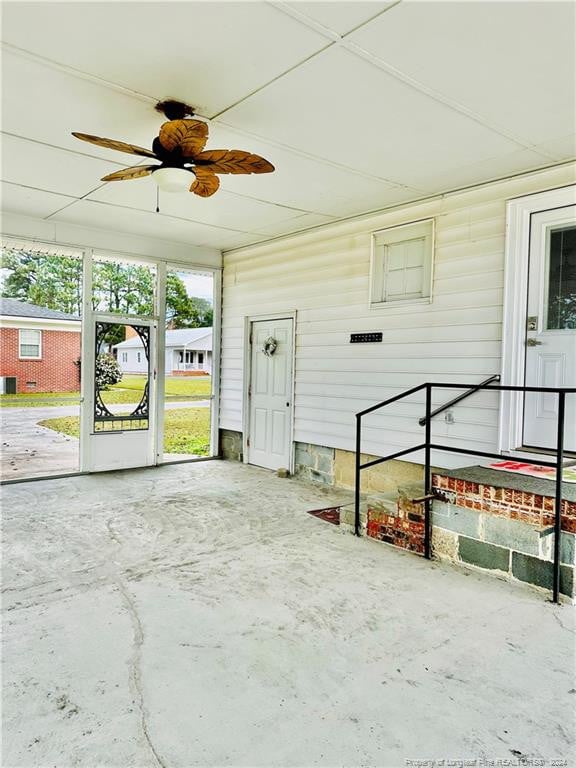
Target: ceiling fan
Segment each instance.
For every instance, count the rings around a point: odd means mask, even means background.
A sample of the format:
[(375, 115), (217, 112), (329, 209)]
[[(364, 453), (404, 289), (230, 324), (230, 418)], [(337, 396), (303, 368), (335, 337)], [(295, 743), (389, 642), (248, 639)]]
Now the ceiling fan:
[(157, 103), (155, 109), (169, 118), (161, 127), (158, 135), (152, 143), (152, 151), (132, 144), (82, 133), (71, 132), (76, 138), (103, 147), (157, 160), (160, 165), (139, 165), (114, 172), (103, 177), (102, 182), (129, 180), (151, 175), (161, 189), (172, 192), (188, 190), (202, 197), (209, 197), (218, 190), (220, 182), (217, 174), (255, 174), (268, 173), (275, 170), (271, 163), (258, 155), (243, 150), (204, 150), (208, 137), (208, 125), (202, 121), (186, 118), (194, 114), (194, 109), (173, 99)]

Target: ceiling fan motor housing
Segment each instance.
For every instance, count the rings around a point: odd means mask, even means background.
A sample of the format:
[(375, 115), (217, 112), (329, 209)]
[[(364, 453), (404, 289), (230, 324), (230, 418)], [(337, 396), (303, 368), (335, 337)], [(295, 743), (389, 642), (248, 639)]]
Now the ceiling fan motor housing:
[(157, 158), (162, 163), (162, 167), (169, 167), (182, 168), (185, 162), (190, 163), (192, 158), (183, 158), (181, 147), (177, 146), (171, 150), (166, 149), (162, 144), (159, 137), (157, 137), (153, 140), (152, 149)]

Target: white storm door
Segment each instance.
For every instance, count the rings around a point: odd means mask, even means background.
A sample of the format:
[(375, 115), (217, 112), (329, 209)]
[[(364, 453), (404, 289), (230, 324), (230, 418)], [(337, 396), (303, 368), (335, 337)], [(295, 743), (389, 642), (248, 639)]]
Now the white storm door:
[(293, 319), (288, 319), (253, 322), (251, 326), (251, 372), (249, 390), (249, 429), (247, 444), (248, 463), (275, 470), (281, 468), (290, 469), (291, 460), (292, 382), (293, 338)]
[[(576, 387), (576, 206), (565, 207), (533, 214), (531, 220), (526, 336), (525, 386), (557, 387)], [(554, 448), (557, 440), (558, 395), (553, 394), (529, 393), (525, 395), (524, 410), (523, 444), (527, 447)], [(576, 451), (576, 396), (568, 394), (566, 398), (565, 429), (565, 450)]]
[[(86, 394), (83, 398), (82, 409), (82, 420), (86, 427), (84, 432), (82, 470), (93, 472), (150, 466), (155, 464), (156, 362), (156, 322), (148, 320), (94, 313), (88, 332), (90, 337), (83, 364), (83, 374), (86, 378)], [(109, 375), (106, 371), (125, 347), (116, 348), (121, 343), (128, 343), (128, 359), (136, 360), (139, 353), (141, 362), (134, 374), (123, 373), (130, 381), (130, 388), (122, 389), (122, 380), (111, 386)]]

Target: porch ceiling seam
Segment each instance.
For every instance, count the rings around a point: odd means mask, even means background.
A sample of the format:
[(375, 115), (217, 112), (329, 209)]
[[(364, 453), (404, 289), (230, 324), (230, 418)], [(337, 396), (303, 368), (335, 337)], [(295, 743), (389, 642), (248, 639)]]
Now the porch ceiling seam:
[[(237, 106), (310, 61), (334, 46), (341, 45), (345, 37), (365, 26), (389, 10), (391, 6), (388, 6), (347, 32), (342, 35), (317, 22), (310, 23), (309, 17), (299, 12), (292, 13), (292, 9), (287, 8), (283, 2), (266, 2), (269, 6), (282, 13), (293, 18), (298, 22), (329, 40), (328, 44), (314, 52), (276, 76), (266, 83), (258, 87), (243, 97), (212, 115), (211, 119), (215, 120), (223, 114)], [(400, 0), (393, 4), (398, 4)]]
[(1, 130), (0, 134), (6, 136), (16, 139), (36, 144), (53, 149), (84, 157), (101, 162), (109, 163), (112, 165), (116, 165), (122, 168), (133, 167), (133, 163), (129, 164), (120, 162), (117, 160), (110, 160), (85, 152), (79, 151), (75, 149), (54, 144), (18, 134), (3, 130)]
[[(525, 149), (533, 149), (534, 143), (516, 136), (513, 133), (491, 123), (480, 115), (456, 101), (433, 89), (429, 88), (419, 81), (404, 73), (346, 38), (399, 4), (399, 0), (335, 40), (331, 36), (328, 44), (245, 96), (209, 117), (198, 113), (199, 117), (208, 121), (216, 121), (233, 129), (238, 129), (217, 119), (231, 109), (298, 68), (314, 57), (337, 45), (371, 64), (424, 95), (467, 117)], [(158, 97), (151, 96), (98, 76), (6, 42), (2, 42), (0, 47), (8, 51), (74, 76), (94, 82), (102, 86), (139, 100), (154, 104), (158, 101)], [(274, 8), (320, 34), (326, 35), (331, 31), (326, 28), (323, 34), (316, 22), (310, 24), (305, 21), (308, 17), (301, 13), (294, 14), (286, 9), (284, 3), (280, 1), (267, 3)], [(557, 155), (539, 149), (538, 153), (551, 160), (560, 160)], [(391, 184), (402, 186), (399, 182), (383, 179)], [(295, 148), (283, 145), (291, 151), (298, 152)], [(320, 162), (330, 162), (318, 156)]]
[(223, 126), (243, 136), (265, 142), (271, 146), (278, 148), (307, 159), (368, 179), (375, 180), (387, 184), (390, 188), (401, 189), (422, 193), (425, 191), (392, 179), (364, 171), (330, 159), (317, 155), (313, 154), (263, 135), (237, 127), (232, 124), (219, 119), (214, 119), (215, 123)]
[(138, 91), (69, 65), (65, 64), (23, 48), (4, 41), (1, 41), (1, 49), (52, 68), (94, 83), (139, 100), (154, 104), (160, 99)]
[[(220, 249), (224, 256), (234, 253), (240, 253), (256, 245), (264, 247), (274, 242), (286, 240), (297, 235), (312, 234), (331, 224), (335, 225), (350, 224), (398, 209), (441, 200), (454, 195), (491, 184), (500, 184), (522, 176), (540, 173), (557, 168), (561, 168), (565, 166), (570, 166), (576, 163), (576, 157), (568, 160), (555, 161), (543, 166), (526, 171), (521, 171), (503, 176), (493, 178), (483, 181), (435, 192), (421, 193), (421, 197), (415, 198), (357, 214), (349, 216), (339, 217), (333, 222), (317, 224), (287, 234), (273, 235), (258, 243)], [(570, 184), (561, 184), (559, 188), (574, 185)]]
[[(52, 194), (71, 199), (68, 203), (57, 210), (42, 218), (47, 221), (57, 214), (77, 203), (82, 201), (96, 204), (105, 205), (114, 208), (120, 208), (145, 213), (152, 213), (152, 211), (131, 206), (121, 205), (104, 201), (88, 199), (87, 196), (104, 187), (106, 183), (99, 186), (91, 190), (81, 197), (56, 192), (38, 187), (0, 179), (0, 182), (12, 186), (24, 189), (28, 189), (48, 194)], [(159, 212), (153, 215), (208, 227), (213, 229), (242, 234), (258, 236), (267, 236), (267, 233), (261, 232), (255, 232), (251, 230), (241, 230), (212, 224), (187, 218)], [(288, 221), (293, 217), (289, 217), (286, 219), (281, 221)], [(317, 215), (326, 215), (327, 218), (336, 218), (323, 214)], [(309, 212), (304, 211), (301, 215), (305, 215)], [(299, 218), (298, 215), (293, 218)]]
[[(289, 5), (283, 0), (268, 0), (268, 4), (307, 27), (326, 37), (332, 41), (330, 45), (309, 57), (303, 64), (311, 58), (322, 53), (329, 47), (336, 45), (344, 49), (420, 93), (445, 106), (467, 117), (485, 128), (494, 132), (525, 149), (532, 149), (533, 143), (490, 121), (478, 113), (439, 91), (431, 88), (395, 67), (369, 51), (347, 38), (354, 33), (388, 11), (400, 4), (401, 0), (390, 5), (374, 16), (345, 33), (341, 35), (328, 28)], [(242, 99), (211, 117), (215, 119), (229, 110), (241, 103), (301, 65), (297, 65)], [(549, 159), (555, 160), (559, 159), (556, 155), (540, 150), (539, 154)]]
[[(154, 216), (160, 216), (167, 219), (172, 219), (192, 224), (196, 224), (218, 230), (241, 234), (260, 236), (266, 233), (238, 229), (217, 225), (160, 212), (157, 213), (153, 211), (132, 206), (123, 205), (116, 203), (111, 203), (107, 201), (89, 199), (85, 196), (73, 201), (70, 205), (83, 201), (97, 205), (107, 206), (113, 208), (119, 208), (144, 213), (154, 213)], [(105, 186), (105, 183), (87, 194), (90, 194)], [(56, 214), (49, 214), (52, 216)]]
[[(197, 112), (197, 116), (208, 122), (215, 122), (233, 130), (237, 133), (264, 141), (271, 145), (305, 158), (311, 159), (319, 163), (344, 170), (362, 177), (374, 179), (384, 182), (394, 187), (409, 189), (413, 191), (421, 191), (396, 181), (362, 171), (340, 163), (317, 156), (287, 145), (232, 126), (221, 120), (216, 121), (212, 118)], [(75, 77), (95, 82), (112, 90), (119, 91), (125, 95), (155, 104), (157, 100), (155, 97), (143, 95), (107, 80), (48, 58), (40, 56), (24, 49), (18, 48), (7, 43), (2, 43), (2, 47), (32, 60), (36, 60), (43, 65), (58, 70)], [(102, 158), (91, 155), (85, 155), (94, 159), (102, 160)], [(58, 149), (66, 149), (58, 146), (47, 144)], [(12, 134), (6, 135), (13, 135), (17, 138), (27, 138)], [(26, 139), (40, 143), (46, 143), (31, 139)], [(65, 151), (75, 152), (71, 148)], [(79, 152), (77, 154), (87, 154)]]

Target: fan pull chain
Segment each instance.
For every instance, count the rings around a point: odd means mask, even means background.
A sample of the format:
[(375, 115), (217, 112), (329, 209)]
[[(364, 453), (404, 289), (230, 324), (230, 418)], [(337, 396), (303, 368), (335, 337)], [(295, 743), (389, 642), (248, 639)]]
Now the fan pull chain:
[(156, 213), (158, 213), (160, 212), (159, 205), (159, 187), (157, 187), (157, 198)]

